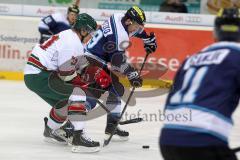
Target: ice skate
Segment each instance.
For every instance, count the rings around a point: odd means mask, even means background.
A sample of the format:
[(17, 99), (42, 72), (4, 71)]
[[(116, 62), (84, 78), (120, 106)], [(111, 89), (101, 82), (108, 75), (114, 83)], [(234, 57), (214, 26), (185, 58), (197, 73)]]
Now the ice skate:
[[(129, 132), (125, 131), (120, 129), (120, 127), (117, 127), (114, 133), (113, 138), (112, 140), (115, 141), (127, 141), (129, 138)], [(107, 126), (105, 130), (106, 139), (108, 138), (114, 129), (114, 124), (107, 124)]]
[(96, 142), (87, 137), (86, 137), (85, 133), (81, 130), (77, 130), (79, 131), (74, 131), (73, 133), (72, 148), (72, 152), (77, 153), (91, 153), (100, 151), (100, 143), (98, 142)]
[(53, 130), (47, 125), (48, 119), (47, 117), (44, 118), (45, 126), (44, 132), (43, 134), (45, 138), (44, 140), (47, 142), (61, 144), (67, 144), (67, 139), (68, 141), (67, 137), (66, 132), (61, 128), (54, 130)]

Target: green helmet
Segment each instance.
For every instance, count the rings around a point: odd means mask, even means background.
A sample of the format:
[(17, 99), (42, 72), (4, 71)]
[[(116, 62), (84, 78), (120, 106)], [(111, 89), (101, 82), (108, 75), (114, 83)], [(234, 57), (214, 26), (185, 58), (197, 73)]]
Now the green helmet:
[(97, 24), (95, 20), (89, 15), (85, 13), (81, 13), (83, 14), (78, 14), (76, 20), (76, 21), (73, 25), (72, 27), (77, 30), (84, 30), (88, 32), (89, 33), (90, 33), (96, 30), (97, 28)]

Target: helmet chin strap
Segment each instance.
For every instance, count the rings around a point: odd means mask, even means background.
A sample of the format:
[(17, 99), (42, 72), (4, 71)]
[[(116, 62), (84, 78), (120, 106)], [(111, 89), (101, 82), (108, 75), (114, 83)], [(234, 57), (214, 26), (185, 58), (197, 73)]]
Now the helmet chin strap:
[(82, 32), (82, 29), (80, 29), (79, 32), (81, 42), (83, 42), (84, 37), (81, 32)]
[(83, 42), (85, 38), (85, 36), (82, 36), (80, 33), (81, 37), (81, 42)]

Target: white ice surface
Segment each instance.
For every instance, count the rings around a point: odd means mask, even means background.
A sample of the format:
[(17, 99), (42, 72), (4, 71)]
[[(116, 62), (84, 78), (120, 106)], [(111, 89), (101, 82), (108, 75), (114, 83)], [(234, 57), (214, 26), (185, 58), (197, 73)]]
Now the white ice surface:
[[(36, 95), (26, 88), (23, 82), (15, 81), (0, 81), (0, 119), (1, 123), (0, 128), (0, 160), (79, 160), (156, 160), (162, 160), (158, 146), (158, 140), (160, 129), (163, 123), (159, 121), (146, 121), (141, 123), (122, 126), (122, 128), (130, 131), (130, 140), (126, 142), (111, 142), (108, 147), (102, 148), (99, 153), (91, 154), (81, 154), (71, 153), (69, 146), (62, 146), (54, 144), (50, 144), (43, 141), (43, 127), (44, 129), (43, 117), (48, 115), (50, 108), (47, 103), (46, 103)], [(145, 117), (144, 113), (148, 115), (155, 113), (158, 114), (158, 109), (162, 110), (166, 95), (148, 98), (141, 98), (137, 99), (137, 106), (128, 108), (127, 112), (129, 115), (133, 113), (137, 114), (137, 111), (141, 110), (141, 115)], [(90, 137), (95, 140), (103, 141), (104, 131), (106, 115), (88, 122), (87, 127), (87, 131)], [(240, 132), (239, 109), (234, 115), (235, 124), (230, 141), (232, 147), (240, 146)], [(151, 149), (142, 149), (142, 145), (149, 145)]]

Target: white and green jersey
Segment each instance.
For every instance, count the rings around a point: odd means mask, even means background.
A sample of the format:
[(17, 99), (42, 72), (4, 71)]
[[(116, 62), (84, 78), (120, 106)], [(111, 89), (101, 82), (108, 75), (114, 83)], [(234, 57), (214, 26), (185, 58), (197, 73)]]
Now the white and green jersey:
[[(41, 72), (41, 70), (54, 71), (72, 72), (76, 68), (76, 64), (79, 59), (75, 58), (78, 57), (83, 56), (84, 52), (84, 47), (81, 41), (78, 36), (73, 30), (69, 29), (70, 30), (63, 31), (58, 34), (53, 36), (48, 40), (42, 44), (37, 44), (33, 49), (26, 66), (24, 70), (24, 74), (37, 74)], [(70, 62), (71, 63), (66, 63), (66, 62)]]

